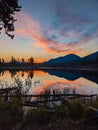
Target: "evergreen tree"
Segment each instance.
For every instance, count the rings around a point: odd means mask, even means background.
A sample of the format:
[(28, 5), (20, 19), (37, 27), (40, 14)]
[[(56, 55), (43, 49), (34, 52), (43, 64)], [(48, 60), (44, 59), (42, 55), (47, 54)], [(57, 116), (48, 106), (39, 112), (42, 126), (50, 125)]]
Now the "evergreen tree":
[(12, 40), (14, 37), (15, 36), (10, 33), (11, 32), (15, 30), (14, 27), (14, 22), (17, 20), (14, 18), (15, 12), (16, 12), (21, 10), (21, 6), (18, 5), (18, 0), (0, 0), (0, 34), (3, 28), (4, 29), (6, 34), (10, 37), (11, 37)]

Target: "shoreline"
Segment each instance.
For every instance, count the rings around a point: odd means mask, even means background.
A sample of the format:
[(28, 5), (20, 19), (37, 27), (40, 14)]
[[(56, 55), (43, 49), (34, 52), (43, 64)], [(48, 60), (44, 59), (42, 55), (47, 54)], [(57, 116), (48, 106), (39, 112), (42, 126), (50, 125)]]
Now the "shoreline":
[(98, 71), (98, 68), (84, 67), (44, 67), (30, 66), (9, 66), (7, 67), (3, 66), (5, 67), (0, 67), (0, 70), (66, 70), (71, 71), (71, 70), (75, 71), (73, 70), (84, 71), (89, 71), (92, 72), (90, 71), (94, 72)]

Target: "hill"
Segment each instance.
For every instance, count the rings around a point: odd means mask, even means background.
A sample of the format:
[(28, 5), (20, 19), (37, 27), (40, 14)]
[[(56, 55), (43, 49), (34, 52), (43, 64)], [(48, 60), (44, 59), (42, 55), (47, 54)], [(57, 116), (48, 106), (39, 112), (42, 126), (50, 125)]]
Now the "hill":
[(49, 61), (43, 63), (43, 66), (50, 67), (79, 67), (83, 66), (81, 67), (86, 66), (87, 67), (92, 66), (96, 66), (97, 68), (98, 64), (98, 51), (96, 52), (91, 54), (87, 56), (83, 57), (82, 58), (74, 54), (70, 54), (62, 57), (58, 57), (54, 59), (50, 59)]

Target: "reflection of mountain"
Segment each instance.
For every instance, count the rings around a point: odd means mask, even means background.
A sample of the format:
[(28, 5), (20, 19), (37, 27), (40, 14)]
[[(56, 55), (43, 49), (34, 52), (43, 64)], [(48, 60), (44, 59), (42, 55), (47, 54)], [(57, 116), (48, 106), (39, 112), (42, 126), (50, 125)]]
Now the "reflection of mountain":
[(65, 78), (69, 80), (75, 80), (81, 77), (85, 78), (94, 82), (98, 84), (98, 80), (97, 73), (93, 72), (95, 73), (91, 72), (93, 73), (86, 71), (74, 71), (62, 70), (58, 70), (46, 69), (48, 70), (43, 70), (45, 71), (52, 75), (54, 75), (60, 77)]
[(54, 75), (60, 77), (65, 78), (69, 80), (74, 80), (79, 78), (81, 76), (79, 74), (66, 71), (62, 70), (44, 70), (47, 71), (49, 74)]
[[(51, 75), (53, 75), (63, 78), (70, 80), (75, 80), (81, 77), (85, 78), (94, 82), (98, 84), (98, 81), (97, 72), (82, 71), (70, 70), (70, 71), (66, 69), (45, 69), (42, 71), (47, 72)], [(34, 71), (33, 70), (21, 71), (23, 70), (18, 71), (20, 70), (11, 70), (8, 72), (12, 75), (10, 75), (12, 79), (13, 78), (18, 75), (21, 75), (19, 76), (24, 77), (24, 73), (27, 73), (27, 77), (33, 78), (34, 76)], [(0, 76), (3, 76), (5, 74), (6, 76), (6, 70), (2, 70), (1, 72), (0, 70)]]
[(74, 54), (70, 54), (62, 57), (54, 58), (56, 59), (51, 59), (47, 62), (45, 62), (44, 61), (43, 66), (54, 67), (89, 67), (87, 68), (94, 66), (96, 66), (97, 68), (98, 64), (98, 51), (82, 58)]
[(43, 64), (43, 68), (45, 72), (46, 70), (49, 74), (54, 75), (65, 78), (69, 80), (74, 80), (80, 78), (78, 77), (83, 77), (92, 81), (98, 83), (97, 73), (98, 69), (97, 70), (98, 62), (98, 51), (82, 58), (76, 55), (72, 54), (62, 57), (57, 57), (59, 58), (52, 59), (47, 62), (44, 62)]

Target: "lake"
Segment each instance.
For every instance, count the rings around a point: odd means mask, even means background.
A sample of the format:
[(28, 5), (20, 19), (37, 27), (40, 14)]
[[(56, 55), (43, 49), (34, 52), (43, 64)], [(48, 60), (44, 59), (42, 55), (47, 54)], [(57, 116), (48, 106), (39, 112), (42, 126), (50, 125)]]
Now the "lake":
[(69, 90), (75, 89), (77, 93), (86, 94), (98, 94), (98, 79), (96, 75), (92, 75), (88, 73), (83, 73), (70, 71), (62, 70), (53, 70), (49, 69), (51, 70), (43, 70), (45, 71), (39, 70), (34, 70), (20, 71), (12, 70), (0, 71), (0, 87), (6, 87), (13, 83), (14, 82), (14, 78), (18, 76), (24, 83), (25, 81), (25, 79), (29, 77), (32, 81), (32, 84), (28, 92), (28, 94), (38, 94), (44, 92), (46, 90), (55, 90), (59, 92), (59, 93), (63, 93), (61, 92), (65, 90), (63, 89), (71, 89)]

